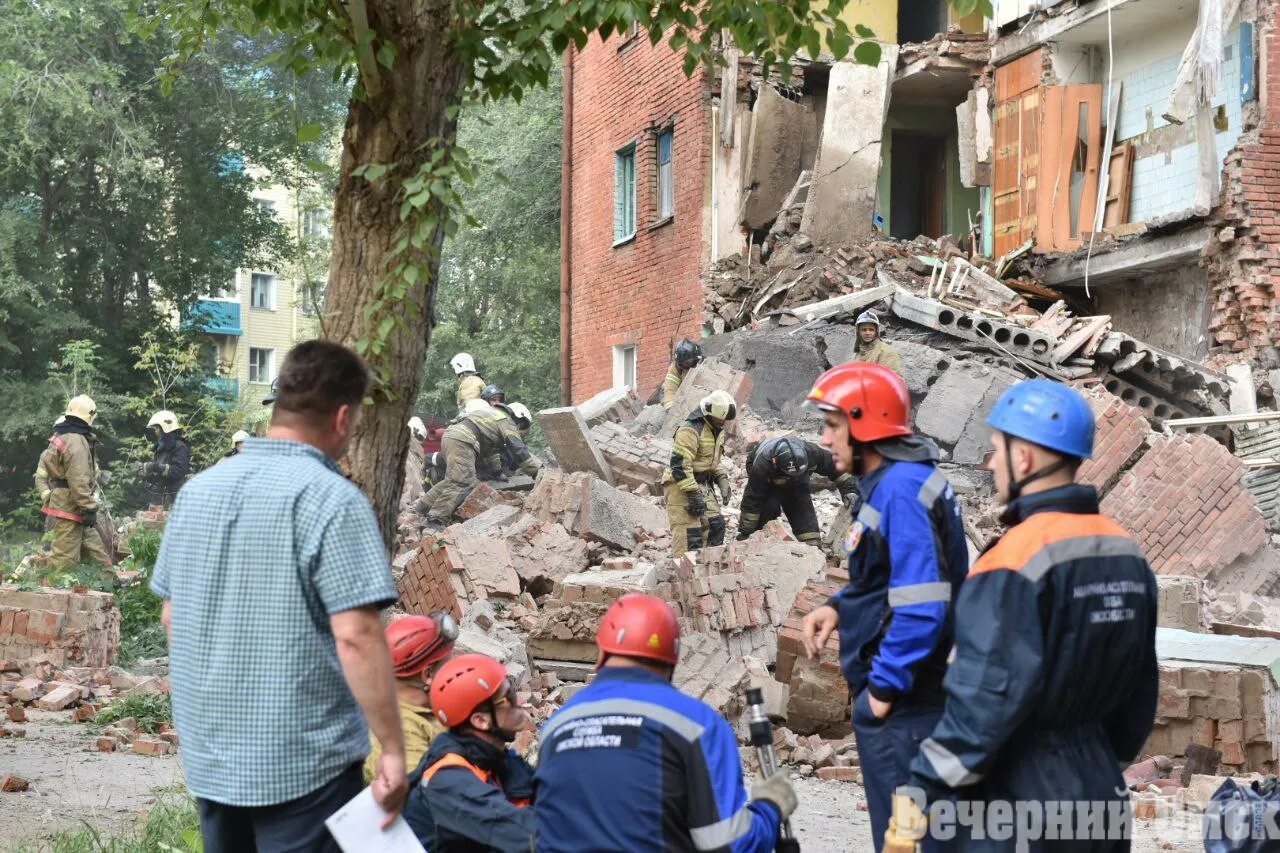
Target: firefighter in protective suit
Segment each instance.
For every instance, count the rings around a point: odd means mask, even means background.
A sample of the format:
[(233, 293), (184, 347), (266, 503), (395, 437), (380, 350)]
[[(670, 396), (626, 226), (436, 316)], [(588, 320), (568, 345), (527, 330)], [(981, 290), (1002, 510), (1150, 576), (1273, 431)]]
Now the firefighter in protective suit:
[(502, 453), (507, 452), (520, 473), (535, 477), (542, 466), (529, 452), (514, 421), (504, 412), (477, 398), (467, 402), (462, 416), (448, 426), (442, 440), (445, 473), (444, 478), (431, 487), (419, 504), (429, 526), (442, 527), (448, 524), (454, 512), (478, 481), (477, 467), (489, 470), (501, 470)]
[(784, 771), (755, 782), (748, 798), (734, 730), (714, 708), (674, 687), (671, 680), (678, 661), (679, 625), (670, 605), (656, 596), (629, 593), (608, 607), (597, 632), (597, 672), (595, 678), (550, 718), (540, 732), (541, 752), (536, 776), (538, 839), (537, 849), (543, 853), (622, 853), (707, 850), (752, 853), (775, 850), (781, 820), (793, 813), (798, 799)]
[(47, 448), (42, 452), (35, 476), (35, 485), (41, 496), (43, 513), (51, 519), (52, 532), (51, 565), (58, 569), (67, 569), (83, 563), (110, 565), (111, 560), (96, 526), (99, 504), (96, 495), (98, 476), (96, 456), (96, 438), (91, 428), (96, 415), (96, 405), (90, 397), (81, 395), (70, 400), (65, 414), (55, 426)]
[(853, 360), (884, 365), (900, 375), (902, 371), (902, 362), (899, 353), (881, 337), (882, 329), (878, 316), (872, 311), (868, 310), (859, 315), (856, 321), (857, 338)]
[(190, 447), (183, 435), (181, 426), (176, 415), (169, 410), (161, 410), (153, 414), (147, 425), (147, 429), (154, 443), (154, 455), (151, 461), (137, 467), (139, 472), (148, 483), (149, 499), (151, 504), (166, 507), (171, 506), (179, 490), (185, 482), (190, 472)]
[(856, 478), (850, 473), (837, 471), (831, 452), (794, 436), (780, 436), (763, 441), (748, 450), (746, 462), (748, 479), (743, 493), (737, 539), (745, 539), (784, 512), (793, 533), (799, 541), (816, 544), (820, 538), (819, 526), (810, 491), (810, 475), (816, 473), (832, 480), (846, 502), (852, 500), (857, 490)]
[(968, 548), (956, 495), (938, 466), (939, 452), (930, 440), (913, 435), (909, 427), (909, 394), (902, 377), (885, 366), (853, 361), (831, 369), (818, 378), (807, 399), (823, 411), (825, 424), (821, 443), (830, 449), (840, 471), (858, 474), (862, 500), (840, 550), (848, 556), (849, 584), (802, 620), (806, 655), (817, 660), (831, 633), (838, 628), (841, 668), (854, 698), (852, 721), (865, 787), (874, 848), (880, 851), (891, 814), (893, 792), (906, 782), (919, 745), (941, 717), (944, 698), (942, 683), (954, 637), (953, 605), (968, 570)]
[(477, 373), (473, 357), (469, 353), (459, 352), (450, 361), (450, 365), (458, 379), (456, 399), (459, 410), (463, 409), (467, 402), (474, 399), (479, 399), (486, 386), (484, 378)]
[(702, 346), (686, 338), (676, 346), (673, 355), (673, 359), (661, 388), (661, 403), (664, 409), (669, 409), (673, 404), (683, 380), (687, 373), (700, 363), (705, 355)]
[(702, 399), (698, 407), (675, 432), (671, 461), (662, 479), (675, 557), (707, 545), (723, 545), (726, 524), (720, 507), (729, 500), (731, 490), (728, 474), (721, 464), (725, 439), (724, 424), (736, 418), (736, 404), (732, 396), (724, 390), (716, 390)]
[[(954, 796), (977, 807), (994, 800), (1105, 806), (1101, 834), (1050, 841), (1014, 836), (1002, 842), (957, 835), (958, 850), (1021, 850), (1128, 851), (1131, 844), (1116, 833), (1127, 827), (1129, 798), (1119, 769), (1135, 759), (1151, 731), (1159, 694), (1155, 641), (1158, 589), (1152, 570), (1131, 535), (1100, 512), (1095, 488), (1073, 482), (1078, 465), (1091, 456), (1095, 427), (1091, 408), (1076, 391), (1060, 383), (1035, 378), (1013, 386), (998, 399), (987, 421), (994, 430), (988, 465), (1006, 507), (1001, 519), (1010, 528), (977, 560), (956, 604), (956, 650), (945, 681), (946, 709), (911, 765), (911, 789), (895, 800), (895, 826), (919, 826), (918, 803)], [(1076, 831), (1086, 829), (1087, 819), (1067, 824)]]

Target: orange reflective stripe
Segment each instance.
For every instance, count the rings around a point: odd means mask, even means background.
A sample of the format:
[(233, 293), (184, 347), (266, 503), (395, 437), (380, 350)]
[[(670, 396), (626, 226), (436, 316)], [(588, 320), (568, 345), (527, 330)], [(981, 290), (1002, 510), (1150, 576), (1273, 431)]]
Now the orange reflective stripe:
[(71, 521), (79, 523), (83, 523), (83, 516), (49, 507), (42, 507), (41, 512), (52, 517)]
[(49, 443), (51, 444), (60, 451), (65, 451), (67, 447), (66, 443), (59, 435), (54, 435), (49, 438)]
[(970, 576), (999, 569), (1019, 571), (1038, 553), (1047, 546), (1069, 539), (1091, 536), (1132, 538), (1130, 534), (1113, 520), (1103, 515), (1054, 512), (1036, 513), (1010, 530), (970, 568)]
[(449, 753), (426, 769), (421, 777), (424, 784), (432, 778), (438, 770), (450, 767), (461, 767), (469, 770), (483, 782), (489, 783), (492, 778), (492, 774), (479, 768), (457, 753)]
[[(421, 784), (425, 785), (435, 774), (438, 770), (450, 767), (459, 767), (469, 770), (484, 783), (499, 787), (493, 780), (493, 774), (479, 768), (457, 753), (449, 753), (427, 768), (422, 775)], [(522, 798), (518, 799), (508, 798), (511, 803), (520, 809), (531, 805), (531, 800)]]

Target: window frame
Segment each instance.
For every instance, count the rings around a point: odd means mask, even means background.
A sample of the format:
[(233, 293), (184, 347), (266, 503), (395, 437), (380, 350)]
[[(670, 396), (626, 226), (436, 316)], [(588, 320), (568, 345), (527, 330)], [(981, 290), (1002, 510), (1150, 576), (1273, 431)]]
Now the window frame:
[(638, 344), (634, 343), (612, 345), (613, 367), (613, 387), (627, 387), (638, 390)]
[[(270, 385), (275, 378), (275, 347), (250, 347), (248, 351), (248, 381), (252, 384)], [(266, 353), (265, 369), (267, 376), (266, 380), (261, 378), (261, 369), (257, 370), (260, 378), (254, 379), (255, 367), (254, 353)]]
[[(637, 182), (637, 147), (634, 141), (623, 146), (615, 151), (615, 190), (613, 246), (618, 246), (634, 240), (638, 231), (637, 223), (638, 219), (636, 186)], [(629, 214), (629, 222), (625, 221), (628, 217), (628, 199), (630, 203)], [(626, 172), (629, 161), (629, 174)], [(630, 230), (624, 230), (625, 225)]]
[[(675, 214), (674, 173), (674, 127), (667, 127), (656, 134), (654, 147), (655, 157), (655, 225), (662, 224), (673, 219)], [(662, 148), (664, 139), (667, 143), (666, 161), (664, 164)]]
[[(249, 304), (250, 309), (272, 311), (276, 310), (278, 295), (278, 282), (276, 274), (261, 272), (250, 273)], [(258, 305), (256, 297), (257, 293), (257, 284), (259, 279), (265, 279), (269, 282), (270, 286), (266, 293), (266, 305)]]

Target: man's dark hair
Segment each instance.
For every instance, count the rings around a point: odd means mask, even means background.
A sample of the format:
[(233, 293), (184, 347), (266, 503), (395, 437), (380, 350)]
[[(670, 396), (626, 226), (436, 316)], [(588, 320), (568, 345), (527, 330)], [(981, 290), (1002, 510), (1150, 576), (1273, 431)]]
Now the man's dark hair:
[(341, 406), (360, 404), (369, 390), (371, 379), (367, 367), (355, 352), (335, 342), (323, 340), (312, 340), (297, 345), (288, 353), (278, 376), (273, 414), (273, 424), (284, 414), (297, 415), (311, 421), (318, 421), (333, 415)]

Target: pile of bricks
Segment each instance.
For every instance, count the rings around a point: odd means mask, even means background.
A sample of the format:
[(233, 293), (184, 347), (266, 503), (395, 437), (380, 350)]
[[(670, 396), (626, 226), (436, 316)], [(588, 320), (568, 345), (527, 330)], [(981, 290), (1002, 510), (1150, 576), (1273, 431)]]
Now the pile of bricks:
[(120, 630), (120, 613), (113, 595), (106, 593), (45, 588), (34, 590), (21, 589), (14, 585), (0, 584), (0, 658), (22, 659), (45, 658), (59, 666), (80, 665), (101, 667), (113, 664), (118, 658)]
[(167, 677), (136, 677), (116, 667), (62, 667), (46, 658), (20, 660), (0, 660), (0, 718), (6, 725), (0, 727), (0, 736), (23, 736), (25, 731), (11, 726), (29, 721), (29, 711), (68, 712), (70, 721), (81, 722), (93, 719), (107, 701), (136, 692), (168, 693), (169, 689)]
[(641, 540), (668, 528), (666, 513), (651, 499), (617, 489), (588, 472), (567, 473), (557, 470), (544, 470), (524, 503), (526, 510), (542, 520), (559, 523), (576, 536), (621, 551), (630, 551)]
[(611, 467), (616, 485), (631, 489), (642, 489), (655, 495), (661, 492), (660, 482), (671, 458), (672, 446), (670, 441), (654, 436), (634, 435), (618, 424), (604, 421), (591, 429), (591, 436), (603, 456)]
[(851, 712), (849, 690), (839, 663), (839, 632), (834, 632), (828, 640), (818, 661), (809, 661), (805, 655), (801, 622), (804, 616), (824, 603), (844, 586), (847, 580), (843, 572), (834, 569), (822, 580), (807, 584), (798, 595), (788, 616), (778, 632), (775, 676), (778, 681), (789, 685), (788, 723), (795, 730), (806, 733), (821, 732), (847, 732), (850, 726)]
[(1249, 492), (1242, 486), (1243, 463), (1222, 445), (1206, 435), (1181, 435), (1155, 438), (1151, 447), (1104, 498), (1101, 509), (1133, 534), (1156, 572), (1211, 578), (1239, 558), (1252, 555), (1268, 542), (1266, 526)]
[(1143, 413), (1100, 387), (1095, 387), (1086, 395), (1095, 416), (1097, 427), (1092, 458), (1084, 462), (1078, 473), (1079, 481), (1096, 487), (1100, 492), (1105, 493), (1144, 446), (1152, 431)]
[(135, 753), (145, 755), (165, 755), (177, 752), (179, 740), (177, 733), (170, 722), (160, 722), (153, 733), (143, 728), (135, 718), (124, 718), (103, 729), (102, 735), (95, 739), (93, 746), (97, 751), (110, 752), (130, 750)]
[(1279, 698), (1267, 669), (1163, 660), (1160, 665), (1160, 692), (1155, 726), (1143, 750), (1143, 754), (1163, 754), (1177, 759), (1185, 757), (1189, 745), (1195, 744), (1218, 751), (1224, 768), (1231, 773), (1276, 773), (1277, 767), (1274, 743), (1280, 734), (1268, 720)]
[[(796, 773), (802, 777), (816, 776), (821, 779), (863, 783), (853, 734), (849, 734), (840, 739), (830, 739), (817, 735), (798, 735), (787, 726), (774, 728), (774, 746), (780, 763), (794, 767)], [(751, 761), (747, 766), (754, 767), (754, 755), (752, 750)]]

